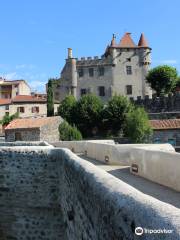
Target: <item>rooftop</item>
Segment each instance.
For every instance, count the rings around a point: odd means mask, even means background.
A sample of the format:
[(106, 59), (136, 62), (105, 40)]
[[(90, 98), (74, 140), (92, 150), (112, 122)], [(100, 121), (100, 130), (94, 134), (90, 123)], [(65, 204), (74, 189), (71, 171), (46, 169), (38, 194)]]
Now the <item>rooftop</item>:
[(150, 124), (152, 128), (156, 130), (169, 129), (180, 129), (180, 119), (166, 119), (162, 120), (150, 120)]
[(43, 99), (42, 97), (27, 95), (18, 95), (13, 98), (11, 99), (2, 99), (1, 97), (0, 101), (0, 105), (6, 105), (16, 103), (46, 103), (46, 99)]
[(55, 123), (59, 118), (60, 121), (61, 117), (57, 116), (53, 117), (48, 117), (34, 118), (30, 118), (16, 119), (11, 122), (8, 125), (5, 129), (7, 130), (8, 129), (18, 129), (35, 128), (40, 128), (42, 126)]

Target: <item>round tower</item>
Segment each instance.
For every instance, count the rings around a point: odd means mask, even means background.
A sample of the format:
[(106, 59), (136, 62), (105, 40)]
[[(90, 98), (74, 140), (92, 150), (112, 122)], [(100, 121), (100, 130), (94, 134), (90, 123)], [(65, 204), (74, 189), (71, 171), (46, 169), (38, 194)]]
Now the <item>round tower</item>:
[(138, 45), (139, 49), (139, 62), (142, 69), (142, 77), (143, 75), (142, 84), (142, 91), (143, 97), (147, 96), (148, 95), (151, 99), (152, 97), (152, 91), (149, 85), (146, 81), (146, 77), (148, 73), (151, 62), (151, 48), (149, 47), (147, 42), (145, 38), (143, 32), (140, 37)]
[(72, 49), (70, 48), (68, 48), (68, 57), (67, 61), (69, 65), (68, 68), (69, 66), (69, 71), (70, 77), (69, 75), (70, 81), (70, 85), (71, 93), (76, 99), (77, 87), (77, 75), (76, 62), (76, 58), (73, 58), (72, 51)]

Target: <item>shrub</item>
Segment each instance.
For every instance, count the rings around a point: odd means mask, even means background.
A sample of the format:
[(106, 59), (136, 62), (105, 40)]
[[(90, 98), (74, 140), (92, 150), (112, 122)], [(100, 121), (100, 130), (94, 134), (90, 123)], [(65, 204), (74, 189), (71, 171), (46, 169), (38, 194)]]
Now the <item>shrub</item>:
[(59, 125), (59, 128), (60, 140), (65, 141), (80, 140), (82, 140), (82, 136), (80, 131), (74, 126), (69, 125), (65, 120), (64, 122)]
[(19, 117), (19, 115), (20, 114), (16, 113), (12, 115), (4, 115), (3, 119), (0, 121), (0, 124), (2, 124), (2, 126), (6, 126), (7, 125), (13, 120)]
[(133, 106), (128, 98), (124, 96), (116, 95), (115, 95), (108, 101), (107, 105), (104, 109), (103, 113), (104, 127), (108, 133), (108, 134), (112, 135), (117, 136), (119, 135), (121, 130), (122, 130), (123, 126), (125, 123), (127, 113), (133, 109)]
[(124, 132), (125, 136), (129, 138), (133, 143), (139, 143), (148, 142), (152, 134), (152, 129), (151, 129), (147, 113), (145, 111), (143, 108), (135, 108), (127, 114), (126, 118), (126, 122), (124, 128)]
[(103, 108), (103, 104), (100, 98), (92, 94), (87, 94), (89, 95), (85, 95), (82, 97), (80, 99), (77, 103), (73, 113), (74, 118), (74, 122), (78, 128), (83, 134), (83, 136), (88, 137), (92, 136), (98, 132), (99, 128), (101, 125), (101, 113)]
[(73, 120), (74, 115), (73, 112), (74, 108), (76, 105), (76, 100), (74, 96), (70, 95), (68, 96), (63, 100), (59, 106), (58, 111), (58, 115), (59, 115), (69, 123), (74, 123), (74, 118)]

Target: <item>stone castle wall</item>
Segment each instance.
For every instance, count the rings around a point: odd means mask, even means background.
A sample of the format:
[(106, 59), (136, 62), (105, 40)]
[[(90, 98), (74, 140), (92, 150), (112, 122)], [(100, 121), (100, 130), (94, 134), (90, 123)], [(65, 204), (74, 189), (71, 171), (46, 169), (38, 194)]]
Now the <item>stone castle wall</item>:
[[(178, 229), (180, 229), (180, 211), (176, 208), (168, 204), (163, 203), (148, 196), (143, 194), (137, 190), (93, 165), (73, 154), (70, 150), (57, 148), (35, 146), (33, 147), (24, 147), (1, 147), (0, 152), (0, 240), (58, 240), (64, 239), (75, 240), (97, 240), (122, 239), (127, 240), (136, 239), (134, 232), (135, 227), (139, 226), (151, 229), (165, 228), (173, 230), (173, 234), (164, 234), (162, 239), (170, 239), (177, 240), (180, 236)], [(143, 235), (141, 239), (152, 239), (152, 235)], [(153, 236), (153, 239), (159, 239), (159, 234)]]
[[(135, 102), (135, 105), (144, 107), (148, 113), (164, 113), (164, 118), (166, 114), (168, 118), (170, 116), (166, 113), (168, 112), (172, 112), (172, 115), (174, 114), (176, 118), (177, 114), (173, 113), (174, 112), (179, 112), (179, 115), (177, 116), (180, 116), (180, 93), (179, 93), (165, 97), (155, 97), (151, 99), (148, 97), (147, 96), (144, 100), (140, 97), (139, 97), (136, 99), (131, 99), (134, 104)], [(153, 115), (152, 116), (153, 118)]]

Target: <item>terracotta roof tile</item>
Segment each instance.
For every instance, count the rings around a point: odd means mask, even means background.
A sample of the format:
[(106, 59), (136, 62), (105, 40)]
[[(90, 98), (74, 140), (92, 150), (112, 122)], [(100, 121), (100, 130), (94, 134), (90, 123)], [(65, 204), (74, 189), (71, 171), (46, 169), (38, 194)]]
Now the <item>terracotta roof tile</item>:
[(127, 48), (125, 47), (130, 48), (128, 47), (132, 48), (137, 47), (133, 41), (130, 35), (130, 33), (125, 33), (121, 40), (120, 41), (119, 45), (118, 46), (118, 47)]
[(5, 129), (5, 130), (12, 129), (18, 129), (35, 128), (40, 128), (42, 126), (46, 125), (50, 123), (55, 123), (59, 118), (59, 121), (62, 121), (62, 118), (58, 116), (54, 117), (50, 117), (34, 118), (28, 118), (20, 119), (16, 119), (9, 123)]
[(148, 47), (148, 44), (143, 33), (142, 33), (139, 40), (138, 46), (141, 47)]
[(1, 98), (0, 101), (0, 105), (4, 105), (9, 104), (11, 103), (11, 99), (5, 99)]
[(180, 129), (180, 119), (166, 119), (162, 120), (150, 120), (150, 124), (152, 128), (157, 130), (166, 129)]
[(12, 99), (12, 101), (13, 103), (18, 102), (46, 102), (46, 99), (42, 99), (41, 97), (39, 98), (35, 96), (27, 95), (18, 95)]

